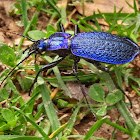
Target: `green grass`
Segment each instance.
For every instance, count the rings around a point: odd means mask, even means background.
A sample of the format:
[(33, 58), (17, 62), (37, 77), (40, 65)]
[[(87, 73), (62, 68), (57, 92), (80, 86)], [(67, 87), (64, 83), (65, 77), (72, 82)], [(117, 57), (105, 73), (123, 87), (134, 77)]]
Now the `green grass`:
[[(104, 138), (94, 137), (94, 135), (99, 128), (105, 123), (113, 127), (112, 138), (115, 138), (116, 130), (120, 130), (134, 139), (140, 139), (139, 130), (140, 129), (139, 122), (137, 124), (127, 108), (129, 105), (125, 103), (124, 96), (121, 90), (116, 88), (115, 83), (117, 83), (123, 90), (123, 82), (133, 88), (139, 95), (140, 79), (134, 77), (131, 73), (134, 69), (127, 68), (128, 64), (118, 65), (114, 65), (106, 64), (110, 69), (110, 74), (100, 71), (91, 64), (82, 59), (80, 61), (78, 66), (82, 69), (82, 65), (86, 65), (90, 71), (95, 72), (87, 75), (85, 72), (78, 72), (79, 79), (84, 85), (88, 82), (93, 84), (89, 90), (89, 96), (97, 103), (93, 105), (90, 104), (98, 119), (85, 135), (73, 135), (72, 133), (76, 120), (80, 120), (80, 108), (85, 106), (82, 101), (76, 103), (74, 102), (69, 102), (71, 96), (65, 84), (68, 81), (76, 81), (75, 76), (61, 76), (60, 70), (72, 70), (73, 61), (68, 56), (63, 64), (63, 62), (57, 66), (47, 71), (47, 74), (51, 74), (53, 70), (55, 76), (52, 78), (44, 77), (40, 74), (37, 82), (32, 92), (31, 98), (26, 102), (24, 102), (23, 98), (12, 81), (17, 80), (21, 87), (22, 92), (28, 92), (35, 75), (30, 75), (24, 70), (34, 70), (37, 72), (41, 66), (35, 65), (35, 67), (31, 66), (27, 66), (31, 60), (28, 60), (23, 67), (23, 63), (14, 70), (14, 76), (8, 77), (6, 83), (0, 91), (0, 100), (1, 102), (6, 100), (5, 109), (1, 104), (0, 111), (0, 139), (14, 140), (23, 139), (31, 140), (34, 139), (38, 140), (49, 139), (59, 139), (66, 140), (70, 138), (82, 138), (85, 140), (92, 138), (97, 139), (102, 139)], [(70, 11), (66, 11), (66, 7), (58, 8), (56, 0), (46, 2), (41, 0), (36, 2), (31, 0), (27, 1), (24, 0), (20, 3), (15, 3), (14, 6), (18, 9), (16, 14), (20, 15), (25, 29), (23, 34), (27, 35), (33, 39), (37, 40), (44, 37), (48, 37), (53, 33), (57, 31), (51, 24), (46, 25), (47, 34), (41, 31), (36, 30), (39, 12), (42, 11), (50, 15), (50, 21), (54, 19), (58, 19), (56, 22), (58, 27), (60, 22), (67, 25), (67, 18), (66, 14)], [(139, 18), (140, 12), (136, 9), (136, 5), (134, 0), (134, 6), (129, 5), (134, 9), (134, 13), (126, 13), (116, 12), (116, 8), (114, 6), (114, 13), (104, 13), (94, 14), (88, 17), (80, 16), (79, 15), (78, 20), (72, 19), (73, 24), (77, 24), (82, 31), (103, 31), (99, 23), (98, 24), (98, 19), (105, 19), (109, 26), (108, 32), (116, 31), (117, 34), (121, 36), (127, 36), (137, 43), (138, 43), (139, 29)], [(27, 53), (23, 54), (22, 45), (24, 38), (22, 38), (19, 44), (14, 50), (10, 48), (4, 43), (0, 43), (0, 61), (11, 69), (21, 60), (27, 55)], [(127, 127), (125, 128), (118, 123), (114, 123), (109, 120), (107, 115), (107, 111), (116, 108), (117, 108), (124, 119)], [(58, 113), (61, 108), (66, 108), (70, 106), (73, 107), (70, 119), (66, 121), (60, 120)], [(49, 63), (58, 59), (58, 56), (54, 56), (53, 54), (47, 55), (45, 54), (40, 56), (41, 58)], [(36, 11), (30, 21), (28, 18), (27, 10), (32, 7), (36, 7)], [(51, 99), (49, 94), (52, 93), (52, 87), (59, 87), (59, 90), (55, 98)], [(0, 80), (4, 79), (9, 70), (5, 69), (0, 76)], [(34, 108), (34, 104), (42, 97), (42, 102), (37, 104), (36, 111)], [(88, 21), (94, 21), (95, 26), (93, 27)], [(107, 94), (104, 90), (105, 85), (109, 89)], [(116, 75), (116, 77), (113, 81), (110, 75)], [(30, 136), (30, 132), (35, 132), (34, 136)], [(116, 23), (118, 20), (122, 20), (121, 24)], [(13, 97), (8, 97), (12, 91)], [(22, 73), (22, 77), (18, 75), (18, 72)], [(84, 113), (84, 117), (89, 112), (90, 111)], [(124, 25), (123, 23), (128, 23), (128, 25)], [(65, 31), (70, 32), (73, 34), (73, 31)], [(50, 7), (46, 10), (46, 6)], [(14, 54), (18, 51), (18, 55)], [(64, 91), (68, 98), (63, 93)], [(47, 80), (47, 86), (45, 83)], [(96, 81), (100, 81), (97, 84)]]

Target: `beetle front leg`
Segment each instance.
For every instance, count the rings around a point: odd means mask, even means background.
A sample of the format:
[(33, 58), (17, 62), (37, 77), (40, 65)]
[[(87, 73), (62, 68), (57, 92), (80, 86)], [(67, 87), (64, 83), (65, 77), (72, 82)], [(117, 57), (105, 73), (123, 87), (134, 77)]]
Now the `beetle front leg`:
[(37, 79), (39, 75), (42, 71), (47, 71), (49, 69), (54, 67), (60, 63), (65, 57), (62, 57), (62, 58), (54, 62), (48, 64), (44, 66), (40, 69), (39, 70), (34, 80), (32, 85), (31, 86), (29, 92), (29, 96), (34, 85), (37, 81)]

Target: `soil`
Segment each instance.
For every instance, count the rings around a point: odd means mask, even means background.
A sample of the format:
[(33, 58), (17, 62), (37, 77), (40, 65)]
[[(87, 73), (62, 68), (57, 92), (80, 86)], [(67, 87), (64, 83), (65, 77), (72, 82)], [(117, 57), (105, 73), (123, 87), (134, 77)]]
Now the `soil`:
[[(16, 42), (16, 39), (22, 38), (21, 37), (11, 34), (10, 34), (6, 31), (21, 33), (23, 33), (24, 29), (16, 24), (20, 19), (20, 16), (15, 15), (11, 16), (9, 14), (9, 9), (11, 5), (16, 1), (14, 0), (0, 0), (0, 42), (3, 42), (7, 44), (12, 44)], [(128, 88), (131, 94), (127, 95), (130, 97), (133, 104), (133, 108), (129, 110), (137, 123), (140, 119), (140, 98), (136, 93), (136, 92), (129, 87), (126, 87), (126, 91)], [(95, 119), (90, 115), (86, 115), (76, 126), (75, 124), (75, 129), (77, 132), (78, 133), (83, 135), (86, 134), (91, 127), (95, 122)], [(94, 136), (100, 137), (102, 138), (111, 139), (111, 135), (114, 130), (114, 128), (106, 124), (103, 124), (100, 129), (96, 132)], [(108, 111), (107, 115), (108, 115), (111, 121), (115, 123), (118, 119), (119, 117), (119, 125), (126, 127), (125, 124), (123, 117), (122, 117), (117, 109), (113, 109), (113, 110)], [(39, 16), (39, 19), (37, 28), (41, 30), (45, 28), (46, 27), (49, 20), (49, 16), (48, 15), (41, 12)], [(140, 57), (137, 57), (130, 65), (129, 67), (135, 67), (136, 69), (136, 71), (134, 73), (135, 77), (136, 77), (140, 78)], [(121, 131), (117, 130), (116, 129), (116, 134), (115, 139), (118, 140), (127, 140), (129, 137), (130, 136), (126, 134)], [(1, 71), (7, 67), (0, 63), (0, 71)], [(31, 15), (34, 10), (35, 9), (32, 9), (30, 12)], [(25, 94), (24, 96), (23, 94), (24, 98), (26, 98)], [(55, 24), (54, 22), (53, 25)]]

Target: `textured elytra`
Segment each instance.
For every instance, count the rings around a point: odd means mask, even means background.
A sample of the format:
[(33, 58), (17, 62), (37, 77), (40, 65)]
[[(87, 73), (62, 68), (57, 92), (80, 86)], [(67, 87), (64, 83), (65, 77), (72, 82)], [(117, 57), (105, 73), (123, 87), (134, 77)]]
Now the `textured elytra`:
[(71, 40), (71, 50), (74, 55), (90, 59), (102, 62), (116, 64), (121, 64), (129, 62), (133, 60), (139, 53), (139, 46), (133, 42), (131, 40), (124, 37), (119, 37), (119, 36), (104, 32), (87, 32), (83, 33), (80, 33), (74, 36)]

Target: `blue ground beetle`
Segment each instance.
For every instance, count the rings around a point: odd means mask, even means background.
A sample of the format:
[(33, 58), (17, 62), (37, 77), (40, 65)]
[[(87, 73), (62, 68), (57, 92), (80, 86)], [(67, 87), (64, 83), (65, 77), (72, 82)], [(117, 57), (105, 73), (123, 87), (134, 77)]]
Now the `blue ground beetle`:
[(85, 92), (83, 89), (77, 74), (77, 64), (80, 60), (80, 58), (86, 59), (89, 62), (95, 65), (100, 69), (104, 71), (108, 71), (108, 69), (102, 66), (100, 63), (101, 62), (109, 63), (114, 64), (122, 64), (127, 63), (131, 61), (140, 53), (140, 49), (138, 45), (128, 38), (126, 37), (120, 37), (116, 35), (105, 32), (95, 32), (97, 31), (79, 33), (78, 31), (78, 27), (79, 26), (75, 25), (75, 29), (74, 36), (70, 35), (72, 34), (65, 33), (64, 29), (62, 25), (60, 25), (61, 31), (62, 32), (57, 32), (53, 34), (47, 39), (41, 39), (36, 41), (26, 36), (19, 34), (18, 35), (25, 37), (34, 42), (30, 47), (25, 50), (26, 52), (28, 49), (28, 55), (12, 69), (4, 79), (1, 84), (2, 84), (7, 77), (12, 73), (15, 68), (25, 60), (32, 54), (34, 53), (35, 55), (40, 54), (45, 51), (49, 51), (53, 52), (57, 54), (61, 57), (60, 59), (54, 62), (48, 64), (42, 67), (37, 74), (30, 89), (30, 93), (39, 75), (42, 71), (45, 71), (59, 64), (66, 56), (71, 55), (73, 60), (74, 60), (73, 69), (74, 75), (76, 76), (77, 80), (80, 85), (82, 92), (85, 98), (89, 108), (93, 115), (95, 116), (91, 109), (87, 100)]

